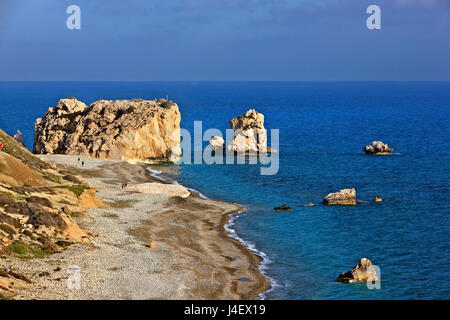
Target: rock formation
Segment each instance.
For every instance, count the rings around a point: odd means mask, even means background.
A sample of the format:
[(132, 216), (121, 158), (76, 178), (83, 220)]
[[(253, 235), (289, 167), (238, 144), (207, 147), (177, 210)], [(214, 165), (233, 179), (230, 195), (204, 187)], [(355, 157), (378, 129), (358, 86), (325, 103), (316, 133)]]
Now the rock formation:
[(375, 197), (373, 201), (374, 202), (381, 202), (384, 200), (380, 197)]
[(236, 117), (229, 121), (230, 126), (234, 131), (235, 133), (233, 141), (230, 145), (230, 150), (239, 153), (249, 153), (268, 152), (267, 143), (267, 133), (264, 127), (264, 115), (252, 109), (250, 109), (243, 115)]
[(336, 280), (338, 282), (350, 283), (351, 282), (365, 282), (378, 281), (379, 279), (375, 269), (371, 261), (366, 258), (362, 258), (354, 268), (347, 272), (341, 273)]
[(388, 154), (395, 150), (387, 145), (380, 141), (373, 141), (372, 143), (364, 147), (363, 151), (367, 154), (373, 155), (380, 154)]
[(72, 98), (60, 100), (55, 108), (50, 108), (43, 118), (36, 120), (33, 152), (41, 154), (69, 154), (88, 155), (96, 158), (135, 161), (155, 160), (177, 162), (181, 154), (180, 143), (180, 122), (181, 118), (178, 106), (174, 103), (163, 99), (157, 100), (100, 100), (87, 107), (84, 103)]
[(13, 135), (13, 138), (17, 141), (23, 146), (25, 146), (23, 138), (23, 135), (21, 131), (19, 130), (17, 130), (17, 133)]
[(276, 207), (275, 206), (274, 211), (293, 211), (291, 210), (293, 209), (286, 204), (281, 205), (283, 206)]
[(211, 149), (215, 152), (220, 151), (218, 152), (223, 152), (224, 148), (225, 142), (223, 138), (219, 136), (214, 136), (209, 142)]
[(335, 193), (331, 193), (326, 196), (323, 200), (323, 204), (330, 205), (355, 205), (356, 203), (356, 192), (354, 188), (350, 189), (343, 189)]

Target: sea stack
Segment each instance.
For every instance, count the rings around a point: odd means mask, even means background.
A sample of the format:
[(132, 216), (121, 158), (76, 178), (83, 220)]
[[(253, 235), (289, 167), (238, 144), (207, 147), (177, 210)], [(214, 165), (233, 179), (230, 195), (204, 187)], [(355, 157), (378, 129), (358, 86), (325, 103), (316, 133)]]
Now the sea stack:
[(177, 162), (181, 156), (180, 141), (180, 125), (181, 116), (177, 104), (164, 99), (156, 100), (144, 100), (140, 99), (126, 100), (99, 100), (88, 107), (82, 102), (74, 98), (60, 100), (55, 108), (50, 108), (43, 118), (36, 119), (33, 152), (39, 154), (66, 154), (87, 155), (95, 158), (134, 161), (150, 161)]
[(370, 155), (384, 154), (388, 154), (395, 150), (394, 149), (389, 147), (388, 145), (380, 141), (373, 141), (372, 143), (364, 147), (363, 151), (367, 154)]
[(341, 273), (336, 280), (336, 282), (350, 283), (353, 282), (365, 282), (378, 281), (379, 279), (376, 271), (371, 261), (366, 258), (362, 258), (355, 267), (350, 270), (351, 271)]
[(331, 193), (326, 196), (323, 200), (323, 204), (328, 205), (355, 205), (356, 203), (356, 192), (354, 188), (350, 188), (352, 189), (343, 189), (335, 193)]
[(224, 149), (225, 142), (223, 138), (219, 136), (214, 136), (209, 142), (209, 144), (213, 152), (216, 152), (223, 153)]
[(267, 133), (264, 127), (264, 115), (251, 108), (243, 115), (236, 117), (229, 121), (229, 125), (234, 131), (234, 138), (229, 147), (229, 152), (233, 151), (237, 153), (254, 154), (268, 152), (267, 143)]

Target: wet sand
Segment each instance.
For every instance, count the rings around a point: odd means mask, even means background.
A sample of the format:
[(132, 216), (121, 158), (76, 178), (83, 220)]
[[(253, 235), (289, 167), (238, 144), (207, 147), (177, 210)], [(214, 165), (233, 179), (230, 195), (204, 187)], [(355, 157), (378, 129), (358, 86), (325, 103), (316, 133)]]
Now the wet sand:
[[(184, 198), (167, 193), (161, 188), (161, 193), (141, 193), (133, 185), (155, 182), (163, 183), (150, 175), (146, 166), (117, 161), (95, 160), (84, 157), (85, 167), (78, 165), (77, 156), (48, 155), (40, 156), (43, 160), (71, 167), (73, 172), (82, 176), (96, 189), (98, 198), (107, 204), (109, 208), (91, 208), (77, 223), (101, 237), (92, 237), (90, 244), (74, 244), (62, 252), (54, 254), (47, 258), (24, 261), (8, 258), (10, 264), (29, 275), (34, 284), (20, 291), (15, 299), (254, 299), (270, 286), (269, 280), (258, 269), (261, 259), (228, 235), (224, 229), (230, 215), (245, 209), (235, 204), (201, 198), (194, 194)], [(68, 289), (66, 283), (68, 276), (66, 270), (69, 265), (79, 266), (81, 273), (81, 290)], [(129, 185), (125, 190), (120, 189), (123, 180)], [(150, 248), (151, 241), (155, 247)]]

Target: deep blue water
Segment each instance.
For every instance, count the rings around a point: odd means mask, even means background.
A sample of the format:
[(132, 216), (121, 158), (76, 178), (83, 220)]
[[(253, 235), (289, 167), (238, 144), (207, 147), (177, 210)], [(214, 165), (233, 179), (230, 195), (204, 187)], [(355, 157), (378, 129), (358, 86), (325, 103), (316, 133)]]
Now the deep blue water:
[[(356, 83), (254, 82), (194, 83), (170, 82), (154, 83), (105, 83), (0, 83), (0, 127), (12, 135), (19, 128), (24, 134), (27, 146), (31, 148), (33, 137), (33, 122), (63, 97), (74, 96), (88, 104), (100, 98), (115, 99), (168, 97), (179, 104), (182, 116), (182, 127), (192, 130), (194, 120), (202, 120), (204, 129), (211, 128), (226, 129), (228, 120), (252, 107), (265, 115), (265, 127), (280, 129), (280, 170), (276, 176), (261, 176), (257, 165), (174, 165), (159, 167), (174, 179), (203, 193), (209, 197), (236, 202), (248, 206), (248, 211), (240, 215), (234, 227), (239, 236), (251, 242), (271, 259), (265, 271), (278, 285), (265, 296), (270, 299), (450, 299), (450, 143), (450, 83)], [(362, 284), (341, 284), (333, 282), (340, 272), (350, 270), (362, 256), (381, 267), (381, 290), (370, 290)], [(369, 201), (352, 207), (319, 205), (325, 194), (347, 187), (355, 187), (358, 199)], [(394, 155), (372, 157), (363, 155), (362, 148), (373, 140), (382, 140), (396, 149)], [(272, 208), (285, 203), (294, 208), (293, 212), (273, 212)], [(379, 195), (386, 201), (377, 204), (370, 200)], [(317, 203), (315, 207), (301, 207), (308, 202)]]

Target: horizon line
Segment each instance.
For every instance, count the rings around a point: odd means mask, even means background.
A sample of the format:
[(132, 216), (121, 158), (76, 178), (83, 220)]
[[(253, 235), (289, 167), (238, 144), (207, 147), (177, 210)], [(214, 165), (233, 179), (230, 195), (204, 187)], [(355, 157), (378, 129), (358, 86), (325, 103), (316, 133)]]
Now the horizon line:
[(63, 83), (72, 82), (112, 82), (110, 83), (119, 82), (189, 82), (193, 83), (206, 82), (216, 83), (221, 82), (286, 82), (348, 82), (359, 82), (363, 83), (374, 82), (374, 83), (379, 82), (450, 82), (450, 78), (445, 80), (0, 80), (0, 83), (34, 83), (38, 82), (45, 83), (52, 83), (59, 82)]

